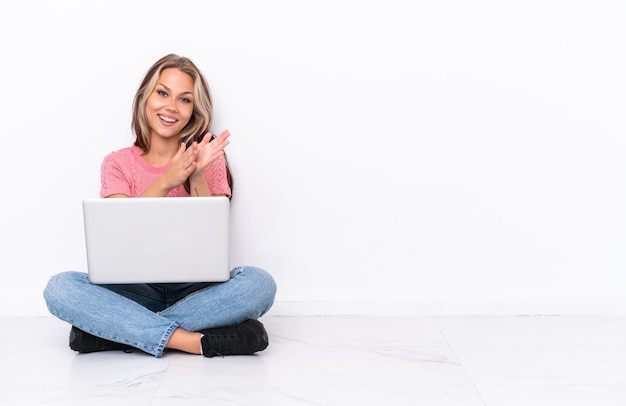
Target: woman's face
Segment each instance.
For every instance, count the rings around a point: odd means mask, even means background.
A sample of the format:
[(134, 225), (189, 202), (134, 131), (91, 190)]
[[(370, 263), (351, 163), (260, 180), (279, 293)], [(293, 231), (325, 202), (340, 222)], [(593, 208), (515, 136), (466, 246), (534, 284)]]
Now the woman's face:
[(154, 90), (147, 100), (146, 107), (146, 114), (150, 130), (150, 137), (175, 138), (178, 140), (179, 135), (191, 118), (193, 111), (193, 92), (194, 84), (191, 76), (175, 68), (168, 68), (163, 71), (159, 77), (157, 84)]

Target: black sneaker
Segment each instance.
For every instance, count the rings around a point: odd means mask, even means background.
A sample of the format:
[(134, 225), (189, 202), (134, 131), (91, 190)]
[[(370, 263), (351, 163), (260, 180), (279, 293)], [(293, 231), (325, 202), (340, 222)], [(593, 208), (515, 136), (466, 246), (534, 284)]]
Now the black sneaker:
[(69, 338), (69, 345), (71, 349), (80, 353), (88, 353), (104, 351), (118, 350), (122, 350), (126, 352), (132, 352), (134, 348), (127, 345), (111, 341), (92, 335), (81, 330), (74, 326), (72, 326)]
[(202, 351), (204, 356), (208, 357), (232, 355), (250, 355), (256, 352), (264, 350), (268, 345), (268, 334), (260, 321), (252, 319), (250, 319), (238, 325), (209, 329), (199, 331), (204, 335), (201, 340)]

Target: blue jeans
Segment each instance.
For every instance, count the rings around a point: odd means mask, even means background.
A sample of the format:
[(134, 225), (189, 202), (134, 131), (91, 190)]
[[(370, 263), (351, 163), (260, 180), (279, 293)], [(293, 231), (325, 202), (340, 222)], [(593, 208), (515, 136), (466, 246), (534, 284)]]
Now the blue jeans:
[(177, 327), (192, 331), (238, 324), (248, 319), (257, 319), (267, 312), (273, 304), (277, 286), (270, 274), (259, 268), (247, 266), (232, 269), (229, 281), (219, 283), (108, 285), (98, 285), (90, 283), (86, 273), (68, 271), (54, 275), (45, 288), (44, 295), (49, 311), (57, 317), (88, 333), (108, 340), (126, 344), (160, 358), (171, 335)]

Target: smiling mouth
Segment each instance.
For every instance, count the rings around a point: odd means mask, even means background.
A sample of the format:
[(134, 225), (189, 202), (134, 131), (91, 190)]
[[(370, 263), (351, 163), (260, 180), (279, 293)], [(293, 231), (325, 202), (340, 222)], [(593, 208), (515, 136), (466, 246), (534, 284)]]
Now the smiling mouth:
[(178, 121), (177, 119), (169, 117), (161, 116), (163, 115), (158, 115), (159, 119), (168, 123), (174, 123)]

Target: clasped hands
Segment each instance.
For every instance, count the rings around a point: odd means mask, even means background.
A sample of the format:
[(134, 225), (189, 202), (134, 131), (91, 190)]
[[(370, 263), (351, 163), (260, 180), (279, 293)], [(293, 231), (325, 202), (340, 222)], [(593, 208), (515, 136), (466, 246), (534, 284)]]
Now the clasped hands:
[(208, 131), (200, 142), (195, 141), (188, 147), (182, 142), (170, 165), (170, 166), (164, 175), (170, 179), (171, 188), (177, 187), (191, 177), (201, 176), (206, 168), (214, 161), (224, 154), (224, 149), (229, 143), (228, 139), (230, 135), (229, 130), (224, 130), (216, 137), (211, 142), (212, 134)]

